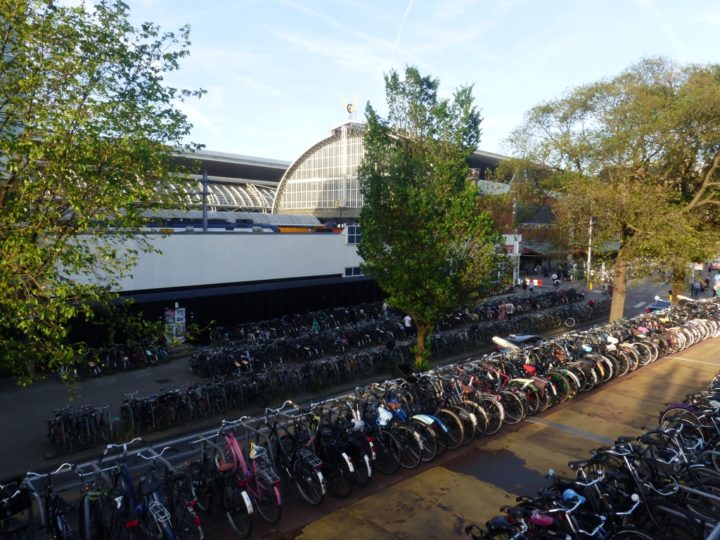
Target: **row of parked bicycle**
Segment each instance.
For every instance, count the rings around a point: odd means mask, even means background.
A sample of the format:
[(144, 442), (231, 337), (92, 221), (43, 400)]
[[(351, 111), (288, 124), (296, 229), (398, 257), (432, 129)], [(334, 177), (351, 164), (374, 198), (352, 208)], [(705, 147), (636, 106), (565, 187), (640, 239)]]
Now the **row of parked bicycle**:
[[(609, 325), (584, 333), (578, 332), (530, 349), (494, 353), (429, 372), (357, 388), (354, 393), (334, 400), (300, 406), (288, 402), (258, 418), (224, 422), (219, 429), (174, 441), (170, 447), (130, 449), (139, 439), (118, 445), (110, 444), (99, 461), (64, 467), (48, 474), (29, 473), (12, 485), (0, 486), (0, 530), (10, 531), (9, 538), (35, 538), (35, 533), (64, 538), (64, 531), (80, 529), (83, 538), (154, 537), (158, 538), (202, 538), (203, 512), (215, 507), (239, 537), (250, 536), (255, 515), (271, 524), (280, 520), (287, 495), (294, 493), (309, 504), (319, 504), (327, 494), (345, 498), (355, 486), (365, 486), (377, 472), (388, 475), (401, 468), (413, 468), (449, 450), (498, 431), (504, 423), (515, 422), (657, 359), (720, 333), (720, 302), (707, 300)], [(81, 501), (75, 514), (62, 501), (80, 493)], [(641, 479), (637, 482), (662, 490), (664, 485)], [(646, 473), (646, 467), (637, 467), (631, 471)], [(627, 486), (627, 476), (616, 484)]]
[[(209, 330), (210, 343), (217, 346), (232, 344), (236, 346), (261, 343), (288, 337), (302, 337), (319, 331), (334, 330), (361, 326), (386, 319), (400, 320), (402, 314), (377, 302), (373, 302), (350, 306), (311, 311), (303, 314), (286, 315), (272, 320), (250, 322), (227, 326), (215, 326)], [(517, 312), (522, 313), (542, 310), (559, 305), (580, 302), (584, 295), (572, 288), (533, 293), (515, 294), (500, 298), (491, 297), (471, 308), (457, 310), (442, 317), (437, 324), (437, 330), (452, 328), (479, 321), (496, 320), (502, 304), (512, 301)]]
[(170, 356), (164, 343), (158, 341), (140, 340), (134, 340), (127, 342), (99, 348), (88, 348), (83, 357), (79, 359), (76, 363), (63, 365), (58, 371), (58, 375), (62, 380), (71, 381), (83, 380), (121, 372), (136, 370), (150, 367), (169, 360)]
[(561, 538), (632, 538), (650, 540), (657, 538), (703, 540), (710, 537), (720, 521), (720, 403), (720, 374), (712, 381), (707, 390), (688, 397), (684, 403), (671, 404), (661, 412), (659, 426), (638, 436), (619, 437), (613, 446), (595, 449), (589, 459), (567, 463), (575, 477), (563, 477), (550, 470), (548, 477), (552, 483), (534, 496), (518, 496), (516, 504), (501, 507), (502, 514), (486, 522), (485, 529), (472, 524), (465, 528), (466, 534), (475, 540)]
[[(393, 355), (402, 358), (410, 358), (412, 345), (408, 334), (399, 317), (386, 319), (381, 316), (376, 319), (369, 318), (361, 322), (330, 329), (298, 335), (286, 336), (280, 335), (273, 340), (254, 343), (229, 343), (199, 348), (193, 353), (190, 363), (191, 370), (205, 378), (255, 373), (274, 364), (292, 364), (330, 357), (338, 357), (361, 348), (379, 346), (391, 350), (400, 347)], [(582, 321), (592, 319), (609, 310), (609, 298), (604, 298), (592, 303), (581, 303), (582, 294), (569, 289), (542, 294), (548, 306), (539, 311), (517, 311), (510, 320), (472, 320), (459, 313), (452, 315), (453, 324), (438, 326), (432, 336), (431, 351), (437, 357), (488, 344), (493, 335), (515, 332), (537, 332), (561, 326), (565, 320)]]
[[(292, 394), (327, 387), (369, 376), (375, 373), (388, 373), (395, 367), (412, 362), (411, 341), (407, 339), (390, 347), (386, 345), (371, 347), (300, 363), (287, 364), (282, 362), (267, 364), (260, 370), (237, 368), (223, 376), (215, 376), (213, 380), (164, 390), (145, 396), (138, 396), (137, 392), (125, 395), (119, 414), (120, 425), (112, 424), (113, 432), (134, 436), (162, 430), (190, 421), (225, 414), (228, 410), (239, 409), (255, 403), (263, 408), (276, 394)], [(580, 320), (594, 319), (606, 308), (599, 303), (594, 306), (583, 304), (572, 304), (556, 308), (549, 313), (520, 315), (499, 325), (491, 323), (474, 325), (472, 329), (441, 332), (432, 342), (437, 357), (489, 343), (492, 336), (500, 330), (505, 333), (532, 328), (535, 332), (557, 327), (562, 319), (571, 313)], [(57, 449), (77, 448), (66, 443), (83, 443), (87, 422), (62, 422), (61, 438), (50, 438), (65, 443)]]

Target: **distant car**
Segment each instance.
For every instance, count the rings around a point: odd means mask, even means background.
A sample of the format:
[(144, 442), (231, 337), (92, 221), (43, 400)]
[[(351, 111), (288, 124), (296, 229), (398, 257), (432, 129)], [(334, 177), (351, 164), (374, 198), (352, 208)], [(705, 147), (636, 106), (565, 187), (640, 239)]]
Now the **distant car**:
[(504, 338), (494, 337), (493, 340), (498, 350), (506, 350), (514, 347), (527, 348), (544, 342), (545, 340), (541, 336), (535, 335), (524, 335), (510, 334)]
[(671, 302), (667, 300), (663, 300), (658, 297), (656, 297), (653, 303), (645, 308), (645, 312), (649, 313), (665, 309), (671, 306)]
[(709, 265), (710, 272), (711, 271), (716, 271), (720, 270), (720, 259), (714, 259)]

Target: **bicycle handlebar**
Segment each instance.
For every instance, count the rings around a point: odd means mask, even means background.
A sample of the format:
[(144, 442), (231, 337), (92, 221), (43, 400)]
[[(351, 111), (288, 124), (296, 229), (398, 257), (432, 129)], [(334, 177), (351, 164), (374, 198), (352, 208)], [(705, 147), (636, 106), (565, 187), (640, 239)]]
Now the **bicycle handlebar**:
[(636, 493), (631, 494), (631, 499), (634, 503), (632, 507), (628, 510), (623, 512), (615, 512), (615, 515), (620, 516), (627, 516), (633, 513), (641, 503), (640, 496)]
[(40, 478), (44, 478), (49, 475), (59, 474), (59, 473), (71, 470), (77, 470), (77, 466), (73, 464), (69, 463), (64, 463), (55, 470), (47, 473), (42, 474), (31, 471), (26, 472), (26, 478), (31, 479)]

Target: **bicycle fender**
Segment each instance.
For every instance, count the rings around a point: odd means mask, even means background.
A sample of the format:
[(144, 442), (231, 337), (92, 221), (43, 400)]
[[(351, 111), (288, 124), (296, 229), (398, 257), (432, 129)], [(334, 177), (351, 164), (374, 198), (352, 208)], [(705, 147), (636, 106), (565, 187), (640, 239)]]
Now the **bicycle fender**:
[(252, 515), (254, 511), (252, 502), (246, 490), (242, 490), (241, 495), (245, 504), (248, 514)]
[(350, 473), (354, 473), (355, 471), (354, 466), (351, 460), (346, 452), (342, 452), (341, 455), (343, 459), (348, 467)]

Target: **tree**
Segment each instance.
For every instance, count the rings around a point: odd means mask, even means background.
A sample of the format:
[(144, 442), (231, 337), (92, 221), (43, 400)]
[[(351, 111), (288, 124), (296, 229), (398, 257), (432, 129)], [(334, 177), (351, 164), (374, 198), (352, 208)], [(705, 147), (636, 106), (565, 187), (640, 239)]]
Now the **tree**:
[[(50, 0), (0, 0), (0, 42), (4, 59), (0, 71), (0, 303), (0, 366), (26, 384), (47, 370), (73, 360), (73, 347), (66, 342), (69, 321), (81, 314), (90, 315), (94, 303), (107, 300), (113, 280), (132, 265), (132, 253), (122, 252), (120, 245), (142, 225), (143, 211), (156, 207), (177, 207), (182, 203), (179, 192), (171, 187), (182, 171), (173, 165), (173, 155), (196, 147), (182, 142), (191, 128), (176, 104), (201, 92), (174, 88), (163, 81), (165, 75), (179, 68), (179, 61), (188, 54), (188, 28), (165, 34), (149, 22), (136, 29), (128, 20), (128, 7), (119, 0), (102, 0), (92, 8), (60, 6)], [(83, 284), (70, 276), (105, 276), (104, 286)]]
[(504, 256), (497, 249), (500, 240), (487, 213), (479, 209), (477, 188), (469, 176), (468, 159), (478, 144), (481, 118), (473, 102), (470, 86), (455, 91), (452, 99), (439, 99), (437, 80), (421, 76), (416, 68), (407, 67), (404, 80), (394, 71), (385, 76), (388, 117), (382, 119), (369, 103), (366, 109), (367, 127), (364, 138), (365, 156), (358, 172), (364, 199), (360, 219), (362, 237), (359, 247), (363, 272), (376, 279), (387, 295), (389, 304), (402, 310), (412, 316), (417, 332), (414, 362), (419, 369), (426, 365), (428, 355), (427, 344), (435, 323), (441, 316), (476, 299), (488, 289)]
[(588, 246), (590, 218), (593, 222), (592, 246), (615, 249), (614, 288), (610, 320), (622, 318), (629, 269), (638, 276), (660, 269), (673, 271), (676, 294), (683, 283), (688, 262), (706, 260), (718, 252), (717, 230), (720, 202), (720, 70), (717, 66), (679, 66), (665, 59), (644, 59), (612, 79), (580, 87), (555, 100), (537, 106), (528, 113), (525, 122), (511, 135), (511, 143), (523, 158), (552, 172), (550, 185), (561, 194), (558, 212), (570, 238), (579, 246)]

